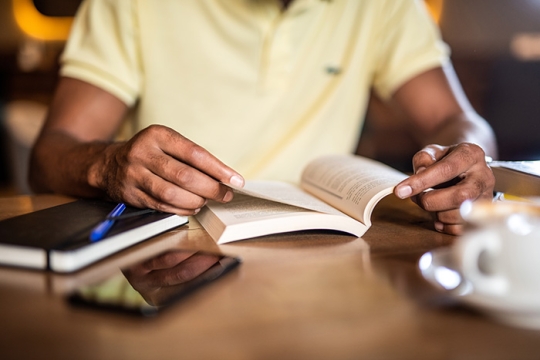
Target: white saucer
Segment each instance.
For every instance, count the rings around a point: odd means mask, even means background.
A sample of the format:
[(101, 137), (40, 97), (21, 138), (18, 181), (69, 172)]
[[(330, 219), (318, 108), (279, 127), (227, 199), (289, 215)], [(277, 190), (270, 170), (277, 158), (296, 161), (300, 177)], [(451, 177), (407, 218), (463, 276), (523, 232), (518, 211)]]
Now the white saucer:
[(426, 280), (435, 286), (443, 289), (452, 297), (500, 321), (510, 325), (532, 329), (536, 329), (540, 330), (540, 296), (532, 299), (515, 298), (504, 296), (498, 296), (483, 294), (476, 292), (472, 284), (457, 271), (450, 254), (450, 248), (440, 248), (424, 254), (419, 261), (419, 268), (422, 275)]

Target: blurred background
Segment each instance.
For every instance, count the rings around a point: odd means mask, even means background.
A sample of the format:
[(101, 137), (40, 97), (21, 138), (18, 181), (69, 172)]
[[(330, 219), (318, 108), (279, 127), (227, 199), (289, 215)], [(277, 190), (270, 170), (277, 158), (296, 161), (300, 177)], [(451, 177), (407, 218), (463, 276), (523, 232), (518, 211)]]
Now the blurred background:
[[(500, 148), (499, 158), (503, 160), (540, 160), (540, 0), (425, 0), (428, 9), (440, 27), (443, 37), (452, 49), (452, 61), (463, 87), (473, 106), (494, 128)], [(26, 180), (28, 153), (44, 119), (57, 78), (58, 60), (69, 32), (73, 16), (81, 0), (0, 0), (0, 196), (30, 193)], [(373, 96), (370, 102), (365, 125), (358, 147), (358, 153), (378, 159), (404, 171), (410, 171), (410, 160), (417, 147), (413, 136), (404, 125), (403, 115)]]

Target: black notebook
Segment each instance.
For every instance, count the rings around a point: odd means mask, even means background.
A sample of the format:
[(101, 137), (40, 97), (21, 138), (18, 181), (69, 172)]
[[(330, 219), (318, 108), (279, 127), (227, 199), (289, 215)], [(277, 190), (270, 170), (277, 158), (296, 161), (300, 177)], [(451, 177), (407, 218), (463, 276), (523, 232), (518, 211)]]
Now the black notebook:
[(58, 272), (72, 272), (119, 251), (168, 230), (188, 223), (188, 218), (167, 213), (154, 212), (136, 215), (140, 210), (128, 206), (122, 215), (125, 218), (117, 220), (104, 238), (96, 242), (90, 242), (89, 237), (92, 228), (105, 219), (116, 205), (115, 203), (97, 200), (78, 200), (73, 202), (15, 217), (0, 221), (0, 264), (40, 269), (48, 269)]

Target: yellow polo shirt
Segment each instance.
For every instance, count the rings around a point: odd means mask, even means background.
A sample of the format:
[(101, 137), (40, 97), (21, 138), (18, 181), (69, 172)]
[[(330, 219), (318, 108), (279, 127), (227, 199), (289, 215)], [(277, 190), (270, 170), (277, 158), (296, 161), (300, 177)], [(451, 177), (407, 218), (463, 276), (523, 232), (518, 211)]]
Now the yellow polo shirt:
[(208, 150), (247, 178), (264, 178), (296, 182), (304, 165), (318, 155), (353, 152), (360, 132), (371, 86), (384, 98), (388, 98), (403, 82), (448, 60), (448, 51), (422, 2), (413, 0), (295, 0), (286, 11), (282, 12), (278, 1), (268, 0), (87, 0), (80, 8), (62, 58), (61, 74), (94, 84), (113, 94), (135, 110), (134, 129), (139, 130), (156, 123), (171, 127)]

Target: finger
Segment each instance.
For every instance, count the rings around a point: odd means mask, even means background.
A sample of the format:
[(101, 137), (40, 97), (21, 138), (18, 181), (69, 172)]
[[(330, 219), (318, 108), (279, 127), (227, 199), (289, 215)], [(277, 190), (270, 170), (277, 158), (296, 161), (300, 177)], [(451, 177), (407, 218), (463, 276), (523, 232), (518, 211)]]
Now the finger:
[(203, 197), (190, 191), (153, 174), (148, 171), (141, 179), (138, 187), (160, 203), (181, 209), (187, 209), (192, 210), (203, 207), (207, 200)]
[(207, 270), (219, 261), (220, 256), (207, 254), (195, 254), (170, 269), (157, 270), (149, 274), (148, 283), (149, 284), (154, 287), (162, 287), (176, 285), (192, 280)]
[(144, 191), (138, 188), (132, 188), (128, 193), (124, 194), (123, 198), (125, 202), (136, 207), (153, 209), (162, 212), (175, 214), (183, 216), (195, 215), (200, 211), (200, 207), (198, 208), (187, 208), (182, 206), (182, 203), (177, 207), (164, 202), (152, 196), (146, 191)]
[[(463, 177), (468, 170), (472, 175), (482, 179), (487, 179), (489, 169), (486, 164), (484, 154), (480, 147), (470, 144), (461, 144), (452, 148), (443, 158), (406, 179), (396, 186), (395, 193), (399, 198), (404, 198), (418, 194), (428, 189), (453, 181), (457, 178)], [(478, 163), (485, 168), (478, 168)]]
[(464, 226), (463, 224), (447, 224), (439, 222), (435, 222), (434, 226), (436, 231), (452, 235), (461, 235), (463, 234)]
[(142, 263), (141, 266), (145, 269), (149, 271), (163, 269), (167, 269), (173, 267), (191, 257), (196, 251), (192, 251), (179, 250), (175, 251), (170, 251), (166, 252), (147, 261)]
[(446, 224), (451, 224), (456, 225), (465, 223), (464, 222), (463, 217), (462, 219), (459, 209), (454, 209), (450, 210), (437, 212), (436, 213), (435, 215), (436, 221)]
[(189, 140), (173, 130), (165, 127), (155, 129), (150, 126), (149, 130), (154, 131), (154, 130), (162, 132), (161, 128), (167, 129), (164, 131), (165, 141), (159, 144), (164, 152), (175, 158), (200, 170), (206, 174), (220, 182), (238, 187), (243, 187), (244, 183), (242, 176), (219, 160), (205, 149)]
[(466, 179), (451, 187), (428, 191), (422, 193), (417, 195), (417, 203), (420, 207), (429, 212), (444, 211), (459, 208), (464, 201), (469, 200), (475, 200), (481, 196), (484, 190), (483, 184), (475, 179)]
[[(436, 163), (440, 159), (446, 155), (448, 151), (448, 147), (433, 144), (425, 147), (413, 156), (413, 169), (414, 175), (422, 173), (429, 167)], [(416, 203), (416, 199), (414, 197), (414, 191), (410, 183), (409, 177), (397, 185), (394, 190), (395, 195), (403, 199), (412, 196), (414, 202)]]
[[(436, 212), (435, 217), (435, 221), (434, 226), (437, 231), (454, 235), (460, 235), (463, 233), (465, 226), (465, 221), (462, 217), (459, 209), (452, 209), (454, 210)], [(476, 200), (483, 199), (491, 199), (492, 195), (490, 192), (485, 192)]]
[[(170, 156), (164, 153), (149, 156), (149, 161), (147, 165), (148, 169), (158, 176), (168, 181), (168, 183), (188, 191), (198, 196), (203, 199), (210, 199), (221, 202), (226, 202), (232, 200), (232, 191), (226, 186), (220, 183), (211, 177), (190, 165), (185, 164)], [(172, 199), (168, 198), (166, 192), (157, 198), (160, 198), (167, 202)], [(173, 190), (166, 186), (162, 189), (155, 189), (159, 191), (171, 191), (175, 195)], [(165, 195), (167, 198), (163, 198)]]
[(433, 144), (425, 147), (421, 150), (416, 153), (413, 157), (413, 170), (415, 174), (432, 165), (445, 156), (449, 151), (449, 147)]
[(136, 265), (124, 270), (127, 274), (128, 273), (133, 276), (142, 276), (152, 271), (160, 269), (169, 268), (174, 266), (180, 262), (193, 255), (195, 253), (192, 251), (183, 251), (170, 251), (155, 257)]

